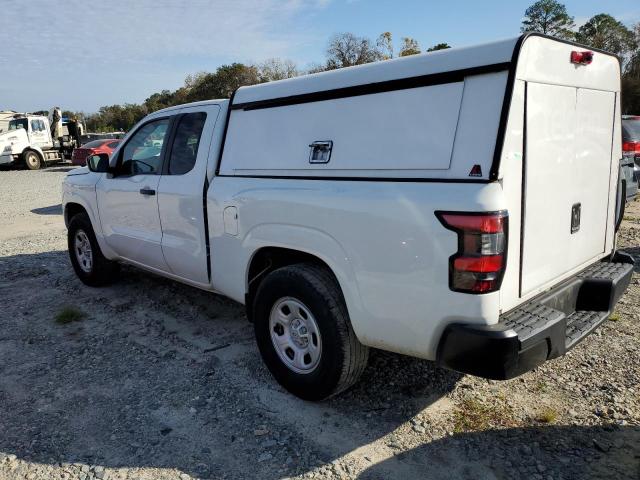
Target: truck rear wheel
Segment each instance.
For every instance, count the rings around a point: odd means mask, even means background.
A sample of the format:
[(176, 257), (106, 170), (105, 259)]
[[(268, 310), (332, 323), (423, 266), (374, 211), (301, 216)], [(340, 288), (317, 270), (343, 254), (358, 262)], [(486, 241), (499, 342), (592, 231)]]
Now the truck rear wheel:
[(267, 275), (258, 288), (253, 306), (255, 335), (260, 352), (265, 363), (278, 382), (291, 393), (305, 400), (321, 400), (340, 393), (354, 384), (365, 369), (368, 358), (368, 348), (358, 341), (351, 325), (343, 296), (333, 275), (325, 268), (311, 264), (298, 264), (280, 268)]
[(79, 213), (72, 217), (69, 223), (68, 234), (68, 247), (70, 259), (75, 272), (81, 281), (87, 285), (94, 287), (105, 285), (114, 281), (118, 271), (118, 264), (105, 258), (101, 251), (93, 230), (89, 217), (86, 213)]
[(23, 153), (23, 158), (25, 166), (30, 170), (37, 170), (43, 167), (43, 161), (38, 153), (34, 151), (30, 150)]

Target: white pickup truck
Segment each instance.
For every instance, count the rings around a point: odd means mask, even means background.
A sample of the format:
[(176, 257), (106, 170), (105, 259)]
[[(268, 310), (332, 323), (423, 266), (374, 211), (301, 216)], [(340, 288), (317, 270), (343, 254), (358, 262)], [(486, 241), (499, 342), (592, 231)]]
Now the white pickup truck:
[(432, 360), (446, 368), (494, 379), (509, 379), (569, 350), (608, 317), (631, 279), (633, 258), (615, 251), (615, 239), (624, 204), (618, 164), (621, 157), (620, 66), (616, 56), (530, 33), (517, 38), (474, 47), (447, 50), (242, 88), (229, 100), (215, 100), (169, 108), (148, 116), (132, 130), (113, 154), (89, 157), (88, 167), (69, 172), (62, 189), (70, 259), (80, 280), (94, 287), (113, 281), (120, 261), (208, 291), (220, 293), (246, 305), (262, 357), (275, 378), (292, 393), (306, 399), (324, 399), (354, 384), (366, 365), (369, 346)]

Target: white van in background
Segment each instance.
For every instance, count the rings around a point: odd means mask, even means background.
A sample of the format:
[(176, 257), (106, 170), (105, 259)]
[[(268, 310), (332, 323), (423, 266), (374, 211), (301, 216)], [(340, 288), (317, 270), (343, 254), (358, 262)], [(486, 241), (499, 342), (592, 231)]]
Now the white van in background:
[(616, 232), (624, 207), (618, 182), (621, 151), (620, 102), (620, 64), (615, 56), (533, 33), (512, 39), (468, 48), (446, 50), (242, 88), (229, 100), (209, 101), (169, 108), (148, 116), (133, 128), (109, 160), (106, 155), (90, 157), (89, 168), (71, 171), (64, 182), (63, 201), (71, 261), (80, 279), (92, 287), (112, 281), (121, 261), (188, 284), (225, 295), (246, 305), (263, 359), (277, 380), (292, 393), (307, 399), (323, 399), (353, 385), (366, 365), (369, 346), (437, 361), (441, 366), (489, 378), (506, 380), (566, 352), (607, 318), (631, 279), (633, 260), (615, 249)]

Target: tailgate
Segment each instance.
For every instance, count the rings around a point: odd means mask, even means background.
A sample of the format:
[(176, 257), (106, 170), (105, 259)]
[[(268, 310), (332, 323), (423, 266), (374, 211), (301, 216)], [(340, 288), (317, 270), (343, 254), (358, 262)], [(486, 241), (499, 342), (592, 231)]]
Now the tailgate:
[(583, 88), (528, 82), (526, 97), (526, 123), (524, 208), (522, 238), (521, 297), (534, 292), (560, 279), (568, 273), (604, 256), (607, 227), (613, 225), (613, 219), (608, 218), (610, 178), (615, 172), (612, 168), (612, 153), (616, 94), (612, 92)]

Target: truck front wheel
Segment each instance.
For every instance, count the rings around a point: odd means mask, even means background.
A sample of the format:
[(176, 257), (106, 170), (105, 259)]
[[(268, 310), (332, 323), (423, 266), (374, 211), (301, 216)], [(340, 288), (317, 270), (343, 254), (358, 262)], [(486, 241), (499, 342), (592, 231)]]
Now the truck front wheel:
[(265, 363), (278, 382), (291, 393), (305, 400), (321, 400), (344, 391), (356, 382), (366, 367), (369, 349), (358, 341), (351, 325), (345, 303), (339, 287), (331, 272), (320, 266), (312, 264), (297, 264), (280, 268), (267, 275), (258, 288), (253, 306), (255, 335), (260, 352)]
[(89, 218), (86, 213), (79, 213), (72, 217), (69, 223), (68, 234), (68, 247), (70, 259), (75, 272), (81, 281), (87, 285), (94, 287), (105, 285), (111, 283), (116, 277), (118, 270), (118, 264), (107, 259), (102, 253), (96, 238)]
[(30, 170), (37, 170), (43, 167), (43, 162), (39, 154), (34, 151), (30, 150), (23, 153), (23, 158), (25, 166)]

